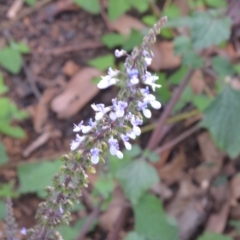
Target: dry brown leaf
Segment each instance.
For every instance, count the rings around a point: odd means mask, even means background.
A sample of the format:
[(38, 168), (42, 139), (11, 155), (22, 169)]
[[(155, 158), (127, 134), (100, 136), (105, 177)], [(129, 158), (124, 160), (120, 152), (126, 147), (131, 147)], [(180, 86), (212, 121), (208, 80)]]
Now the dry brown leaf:
[(45, 91), (41, 97), (41, 98), (38, 104), (34, 107), (32, 115), (33, 119), (34, 130), (38, 133), (39, 133), (42, 131), (43, 127), (46, 122), (48, 118), (49, 112), (49, 104), (50, 102), (53, 98), (59, 91), (59, 89), (57, 88), (49, 88), (45, 90)]
[(99, 91), (96, 85), (91, 82), (91, 78), (92, 79), (101, 75), (101, 73), (99, 70), (92, 68), (83, 68), (71, 79), (63, 93), (54, 98), (51, 104), (51, 109), (57, 114), (58, 118), (64, 119), (70, 117), (74, 115), (92, 99)]
[(164, 181), (168, 184), (172, 184), (180, 180), (182, 176), (183, 172), (184, 167), (185, 169), (186, 163), (186, 157), (182, 149), (181, 150), (171, 162), (167, 164), (161, 169), (159, 169), (159, 174)]
[(222, 166), (224, 155), (216, 146), (212, 140), (209, 134), (210, 133), (205, 132), (200, 135), (199, 135), (197, 141), (198, 139), (199, 146), (204, 160), (203, 164), (202, 164), (193, 171), (193, 178), (200, 183), (204, 181), (209, 181), (215, 177), (220, 171)]
[(169, 41), (162, 41), (154, 44), (150, 47), (152, 52), (153, 52), (154, 56), (152, 63), (150, 66), (151, 69), (155, 71), (158, 71), (162, 69), (167, 70), (165, 69), (170, 69), (175, 68), (179, 66), (181, 62), (181, 57), (179, 56), (174, 55), (174, 51), (173, 42)]
[(151, 187), (151, 191), (155, 194), (156, 194), (164, 201), (169, 200), (173, 195), (173, 191), (166, 185), (162, 182), (159, 182), (155, 184)]
[(181, 16), (185, 16), (188, 15), (189, 11), (190, 11), (190, 7), (188, 1), (184, 0), (175, 0), (174, 2), (178, 8), (179, 9), (180, 9)]
[(66, 62), (63, 67), (63, 70), (62, 70), (64, 74), (70, 77), (71, 77), (79, 71), (79, 67), (74, 61), (70, 60)]
[(194, 93), (198, 95), (202, 93), (205, 87), (205, 83), (203, 77), (202, 71), (200, 70), (196, 70), (193, 75), (191, 80), (190, 85)]
[(140, 21), (138, 19), (128, 15), (122, 15), (122, 16), (114, 21), (109, 23), (109, 24), (111, 28), (112, 29), (120, 33), (120, 34), (127, 35), (127, 36), (130, 35), (132, 29), (139, 30), (139, 31), (145, 28), (145, 25)]
[(231, 206), (236, 206), (238, 205), (238, 201), (240, 198), (240, 175), (238, 174), (236, 175), (232, 178), (232, 179), (230, 183), (231, 197)]

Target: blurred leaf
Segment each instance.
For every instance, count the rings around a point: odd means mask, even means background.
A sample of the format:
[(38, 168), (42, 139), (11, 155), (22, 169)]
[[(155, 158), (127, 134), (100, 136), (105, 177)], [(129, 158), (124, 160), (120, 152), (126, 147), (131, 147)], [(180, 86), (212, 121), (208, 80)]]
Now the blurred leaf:
[(196, 239), (199, 240), (232, 240), (234, 239), (229, 236), (217, 233), (207, 232), (206, 232), (201, 236)]
[(160, 159), (160, 158), (159, 154), (153, 151), (145, 150), (143, 154), (143, 156), (147, 158), (147, 160), (148, 160), (154, 163), (158, 162)]
[(135, 224), (135, 231), (142, 236), (143, 236), (150, 240), (178, 240), (178, 229), (174, 220), (169, 218), (164, 212), (162, 204), (158, 198), (152, 195), (147, 194), (143, 196), (140, 200), (137, 205), (133, 206), (134, 210)]
[(131, 34), (127, 40), (125, 42), (123, 46), (123, 49), (127, 51), (130, 51), (131, 50), (136, 46), (140, 45), (142, 42), (143, 35), (138, 31), (134, 30), (133, 31), (132, 29)]
[(111, 21), (112, 21), (120, 17), (121, 16), (132, 7), (130, 5), (128, 1), (129, 0), (108, 0), (108, 15)]
[(83, 9), (91, 13), (96, 14), (100, 13), (100, 7), (99, 0), (73, 0), (71, 0)]
[(147, 15), (142, 17), (142, 22), (145, 24), (149, 26), (153, 26), (158, 20), (158, 18), (156, 16), (152, 15)]
[(213, 68), (218, 75), (222, 77), (231, 76), (235, 73), (235, 72), (234, 68), (230, 62), (230, 61), (225, 58), (218, 56), (212, 58), (212, 64)]
[(12, 182), (5, 184), (0, 184), (0, 197), (6, 198), (8, 197), (12, 198), (16, 198), (20, 195), (14, 190), (14, 183)]
[(114, 184), (113, 179), (108, 176), (102, 176), (95, 182), (94, 186), (95, 190), (106, 199), (109, 198), (110, 194), (111, 196), (114, 189)]
[(138, 146), (140, 145), (132, 145), (132, 149), (130, 150), (128, 150), (124, 151), (124, 155), (130, 158), (132, 158), (136, 157), (140, 155), (142, 151), (140, 147)]
[(36, 5), (34, 4), (38, 1), (36, 0), (24, 0), (27, 4), (31, 6)]
[(161, 102), (162, 103), (167, 103), (169, 100), (171, 96), (171, 94), (166, 81), (166, 76), (164, 73), (160, 73), (156, 75), (159, 77), (159, 80), (156, 82), (161, 85), (161, 88), (157, 88), (156, 91), (156, 96), (157, 100)]
[(6, 203), (2, 201), (0, 201), (0, 220), (1, 220), (5, 219), (6, 215)]
[(131, 204), (136, 204), (144, 192), (151, 187), (151, 186), (159, 181), (159, 178), (156, 169), (144, 160), (140, 159), (131, 162), (117, 172), (117, 178), (120, 182), (128, 199), (133, 203)]
[(0, 94), (2, 94), (6, 93), (9, 89), (4, 83), (4, 80), (2, 75), (0, 72)]
[(110, 54), (107, 55), (95, 58), (89, 61), (88, 60), (88, 64), (100, 70), (105, 70), (112, 66), (114, 66), (114, 57)]
[(216, 7), (223, 8), (227, 6), (227, 4), (225, 0), (205, 0), (206, 4), (211, 7)]
[(5, 164), (7, 161), (8, 163), (8, 158), (5, 148), (5, 147), (0, 141), (0, 165)]
[(145, 238), (141, 236), (136, 232), (129, 232), (125, 238), (123, 239), (126, 240), (145, 240)]
[(181, 83), (184, 78), (185, 78), (187, 74), (189, 69), (188, 68), (187, 66), (181, 66), (178, 70), (173, 73), (168, 79), (168, 83), (174, 84), (178, 84), (177, 85)]
[(229, 222), (230, 226), (231, 226), (235, 228), (239, 236), (240, 234), (240, 221), (238, 220), (232, 220)]
[(12, 137), (19, 138), (23, 138), (25, 137), (25, 133), (23, 129), (21, 127), (15, 126), (11, 126), (8, 122), (2, 121), (0, 119), (0, 132), (6, 135), (8, 135)]
[(161, 29), (161, 36), (162, 36), (167, 39), (170, 39), (174, 37), (174, 34), (172, 30), (168, 28), (165, 28)]
[(239, 144), (240, 140), (240, 121), (236, 120), (240, 118), (240, 92), (232, 89), (228, 86), (225, 86), (221, 94), (216, 97), (216, 98), (205, 111), (203, 120), (202, 125), (207, 128), (210, 132), (216, 144), (220, 149), (224, 150), (228, 153), (231, 158), (234, 158), (238, 156), (240, 152)]
[(15, 50), (16, 50), (21, 53), (24, 54), (30, 53), (30, 51), (29, 47), (25, 44), (21, 42), (16, 42), (12, 40), (11, 42), (10, 40), (10, 47)]
[(114, 48), (118, 46), (121, 46), (125, 41), (125, 39), (123, 35), (115, 33), (111, 33), (109, 34), (105, 34), (102, 38), (102, 42), (109, 48)]
[(22, 58), (19, 52), (11, 48), (7, 47), (6, 47), (0, 50), (0, 65), (11, 73), (14, 74), (16, 74), (20, 72), (22, 65)]
[(128, 0), (130, 5), (134, 8), (136, 9), (141, 13), (142, 13), (148, 10), (149, 6), (149, 5), (148, 1), (144, 0), (136, 0), (138, 1), (134, 0)]
[(180, 10), (175, 4), (171, 4), (169, 7), (164, 10), (162, 15), (165, 16), (169, 17), (167, 18), (170, 19), (175, 19), (180, 17)]
[(210, 105), (213, 100), (214, 99), (212, 99), (205, 95), (195, 95), (193, 99), (193, 104), (196, 108), (202, 112)]
[(58, 170), (62, 163), (58, 160), (56, 160), (51, 162), (49, 161), (44, 161), (33, 163), (23, 164), (25, 165), (20, 165), (17, 169), (20, 184), (19, 191), (21, 194), (33, 192), (37, 192), (38, 196), (43, 197), (45, 196), (44, 188), (52, 184), (52, 176), (57, 173)]

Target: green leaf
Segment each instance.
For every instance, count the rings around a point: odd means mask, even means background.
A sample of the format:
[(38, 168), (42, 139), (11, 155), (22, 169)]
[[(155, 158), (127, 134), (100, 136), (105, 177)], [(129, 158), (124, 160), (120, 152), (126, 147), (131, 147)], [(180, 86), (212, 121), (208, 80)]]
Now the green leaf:
[(108, 176), (102, 176), (95, 182), (94, 186), (95, 190), (102, 196), (105, 198), (103, 199), (105, 199), (109, 198), (110, 194), (111, 196), (114, 189), (114, 183), (112, 178)]
[(123, 35), (115, 33), (111, 33), (109, 34), (105, 34), (102, 38), (102, 42), (109, 48), (114, 48), (118, 46), (121, 46), (125, 41), (125, 39)]
[(24, 54), (30, 53), (30, 51), (29, 47), (25, 44), (21, 42), (16, 42), (12, 40), (11, 42), (10, 40), (10, 47), (15, 50), (16, 50), (21, 53)]
[(0, 165), (4, 164), (8, 162), (8, 157), (6, 152), (5, 147), (1, 142), (0, 144)]
[(171, 94), (168, 86), (166, 80), (166, 75), (164, 73), (161, 73), (157, 74), (159, 78), (160, 79), (156, 82), (161, 85), (161, 88), (157, 88), (156, 90), (156, 94), (157, 100), (161, 102), (162, 103), (167, 103), (169, 100), (171, 96)]
[(15, 198), (19, 197), (19, 195), (14, 188), (14, 183), (12, 182), (5, 184), (0, 184), (0, 196), (1, 198), (5, 198), (9, 197), (11, 198)]
[(130, 4), (129, 4), (128, 0), (108, 0), (108, 15), (111, 21), (112, 21), (120, 17), (121, 16), (131, 8)]
[(148, 160), (154, 163), (158, 162), (160, 159), (160, 158), (159, 154), (153, 151), (145, 150), (143, 154), (144, 157)]
[(130, 5), (134, 8), (136, 9), (141, 13), (142, 13), (148, 10), (149, 6), (148, 1), (146, 0), (137, 0), (139, 1), (133, 0), (128, 0)]
[(0, 65), (8, 71), (13, 74), (16, 74), (20, 72), (22, 65), (22, 58), (19, 52), (11, 48), (7, 47), (6, 47), (1, 50), (0, 51)]
[(153, 26), (158, 20), (158, 18), (156, 16), (152, 15), (147, 15), (142, 17), (142, 22), (145, 24), (149, 26)]
[(234, 227), (237, 231), (238, 235), (240, 235), (240, 221), (238, 220), (232, 220), (229, 222), (230, 226)]
[(186, 66), (181, 66), (178, 70), (173, 73), (168, 79), (168, 82), (172, 84), (178, 84), (176, 85), (180, 84), (183, 79), (184, 79), (188, 72), (188, 67)]
[(141, 236), (136, 232), (129, 232), (128, 235), (123, 239), (126, 240), (145, 240), (145, 238)]
[(112, 66), (114, 66), (114, 57), (110, 54), (107, 55), (95, 58), (89, 61), (88, 60), (88, 64), (94, 67), (95, 67), (100, 70), (105, 70)]
[(57, 173), (58, 170), (62, 163), (58, 160), (56, 160), (51, 162), (49, 161), (44, 161), (33, 163), (29, 163), (22, 165), (19, 166), (17, 170), (20, 183), (19, 191), (21, 194), (33, 192), (37, 192), (38, 196), (43, 197), (45, 196), (44, 188), (52, 184), (52, 179), (53, 175)]
[(0, 72), (0, 94), (4, 94), (5, 93), (9, 90), (7, 86), (4, 84), (4, 80), (2, 75)]
[(212, 64), (213, 68), (218, 75), (222, 77), (231, 76), (235, 73), (235, 72), (234, 68), (230, 62), (230, 61), (225, 58), (218, 56), (212, 58)]
[(23, 138), (25, 137), (25, 133), (23, 129), (20, 127), (15, 126), (15, 127), (10, 125), (8, 122), (2, 121), (0, 119), (0, 132), (6, 135), (8, 135), (12, 137), (19, 138)]
[(205, 95), (195, 95), (193, 99), (193, 103), (196, 108), (202, 112), (210, 105), (213, 100), (214, 99), (212, 99)]
[(117, 172), (117, 178), (120, 182), (128, 199), (133, 203), (131, 204), (136, 204), (145, 191), (151, 187), (153, 185), (159, 181), (159, 178), (157, 172), (154, 167), (153, 167), (147, 162), (144, 160), (140, 159), (131, 162)]
[(171, 4), (169, 7), (164, 10), (162, 15), (165, 16), (169, 17), (167, 18), (170, 19), (175, 19), (180, 17), (180, 10), (175, 4)]
[(227, 5), (225, 0), (205, 0), (206, 4), (211, 7), (225, 8)]
[(162, 204), (158, 198), (152, 195), (145, 195), (139, 202), (137, 205), (133, 206), (134, 211), (135, 223), (135, 231), (142, 236), (143, 236), (150, 240), (179, 240), (178, 235), (178, 229), (174, 220), (169, 218), (164, 212)]
[(240, 152), (239, 144), (240, 140), (240, 121), (237, 120), (240, 119), (240, 92), (233, 89), (226, 85), (223, 89), (222, 93), (218, 96), (216, 98), (205, 111), (203, 120), (202, 125), (207, 128), (210, 132), (216, 144), (220, 149), (224, 150), (228, 153), (231, 158), (234, 158), (238, 156)]
[(206, 232), (201, 236), (196, 239), (199, 240), (233, 240), (233, 238), (229, 236), (217, 233), (207, 232)]
[(5, 219), (6, 215), (6, 211), (7, 207), (6, 209), (6, 203), (2, 201), (0, 201), (0, 220), (1, 220)]
[(133, 31), (132, 29), (131, 34), (127, 40), (125, 42), (123, 46), (123, 49), (127, 51), (130, 51), (131, 50), (136, 46), (140, 45), (142, 42), (143, 35), (138, 31), (134, 30)]
[(31, 6), (36, 5), (34, 4), (38, 1), (36, 0), (25, 0), (26, 3)]
[(96, 14), (100, 13), (100, 7), (99, 0), (72, 0), (73, 2), (85, 10), (93, 14)]
[(191, 30), (193, 45), (194, 49), (198, 50), (209, 47), (212, 45), (217, 45), (229, 39), (231, 30), (231, 22), (229, 18), (218, 12), (214, 11), (209, 11), (207, 12), (197, 12), (193, 15), (191, 23)]

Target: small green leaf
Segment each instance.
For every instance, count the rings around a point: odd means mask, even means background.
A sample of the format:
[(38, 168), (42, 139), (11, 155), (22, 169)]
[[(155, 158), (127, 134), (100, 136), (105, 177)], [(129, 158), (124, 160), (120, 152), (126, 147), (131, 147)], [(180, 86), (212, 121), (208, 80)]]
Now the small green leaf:
[(144, 160), (140, 159), (131, 162), (117, 172), (117, 178), (120, 182), (128, 199), (133, 203), (131, 204), (136, 204), (145, 191), (151, 187), (153, 185), (159, 181), (159, 178), (157, 172), (154, 167), (153, 167), (148, 163)]
[(149, 26), (153, 26), (158, 20), (158, 18), (156, 16), (152, 15), (147, 15), (142, 18), (143, 23)]
[(99, 0), (72, 0), (73, 2), (85, 10), (93, 14), (96, 14), (100, 13), (100, 7)]
[(176, 224), (174, 220), (169, 218), (164, 212), (162, 204), (158, 198), (152, 195), (145, 195), (140, 200), (137, 205), (133, 206), (134, 210), (135, 224), (135, 231), (142, 236), (148, 239), (153, 240), (179, 240), (178, 233), (178, 229)]
[(162, 103), (167, 103), (169, 100), (171, 96), (171, 95), (168, 85), (167, 86), (166, 75), (164, 73), (161, 73), (157, 74), (159, 78), (159, 79), (156, 83), (161, 85), (161, 88), (157, 88), (155, 92), (156, 92), (156, 94), (157, 100), (161, 102)]
[(149, 150), (145, 150), (143, 154), (143, 156), (147, 158), (147, 160), (148, 160), (154, 163), (158, 162), (160, 159), (159, 153), (158, 155), (156, 152), (152, 151), (150, 152)]
[(167, 18), (170, 19), (175, 19), (180, 17), (180, 10), (175, 4), (171, 4), (169, 7), (164, 10), (162, 15), (165, 16), (169, 17)]
[(110, 54), (107, 55), (95, 58), (89, 61), (88, 60), (88, 64), (94, 67), (95, 67), (100, 70), (105, 70), (112, 66), (114, 66), (114, 57)]
[(0, 51), (0, 65), (11, 73), (16, 74), (20, 72), (22, 65), (22, 58), (19, 52), (11, 48), (7, 47), (6, 47), (1, 50)]
[(148, 10), (149, 6), (148, 1), (144, 0), (137, 0), (139, 1), (133, 0), (128, 0), (130, 5), (134, 8), (136, 9), (141, 13), (142, 13)]
[(5, 93), (9, 90), (7, 86), (4, 84), (4, 80), (2, 75), (0, 72), (0, 94), (4, 94)]
[(121, 16), (131, 8), (131, 6), (128, 1), (129, 0), (108, 0), (108, 15), (110, 20), (112, 21), (120, 17)]
[(123, 44), (125, 41), (125, 39), (123, 35), (115, 33), (109, 33), (111, 34), (106, 34), (102, 37), (102, 41), (108, 48), (112, 48), (123, 45)]
[(17, 170), (20, 183), (19, 191), (21, 194), (33, 192), (37, 192), (38, 196), (42, 197), (46, 196), (44, 191), (45, 187), (51, 185), (52, 181), (52, 176), (57, 173), (58, 170), (61, 165), (61, 161), (56, 160), (51, 162), (49, 161), (44, 161), (33, 163), (29, 163), (22, 165), (19, 166)]
[(221, 94), (216, 97), (216, 98), (209, 106), (205, 111), (203, 120), (202, 125), (207, 128), (210, 132), (217, 146), (221, 149), (227, 152), (231, 158), (235, 158), (239, 155), (240, 151), (239, 145), (240, 139), (240, 121), (236, 120), (240, 118), (240, 92), (232, 89), (230, 86), (225, 86)]
[(174, 36), (174, 31), (173, 33), (172, 29), (167, 28), (163, 28), (162, 30), (161, 28), (161, 36), (162, 36), (167, 39), (172, 39)]
[(212, 99), (205, 95), (196, 95), (195, 97), (194, 95), (193, 102), (194, 106), (199, 110), (202, 112), (210, 105), (213, 99)]
[(15, 198), (19, 197), (19, 195), (14, 188), (14, 183), (12, 182), (5, 184), (0, 184), (0, 197), (3, 198), (12, 197), (10, 198)]
[(224, 0), (205, 0), (206, 4), (211, 7), (225, 8), (227, 5), (226, 1)]
[(218, 75), (222, 77), (231, 76), (235, 73), (235, 72), (234, 68), (230, 62), (230, 61), (225, 58), (218, 56), (212, 58), (212, 64), (213, 68)]
[(145, 238), (141, 236), (136, 232), (129, 232), (128, 235), (123, 239), (126, 240), (145, 240)]
[(29, 47), (25, 44), (21, 42), (18, 42), (18, 43), (12, 40), (11, 42), (10, 40), (10, 46), (11, 48), (16, 50), (21, 53), (24, 54), (30, 53), (30, 51)]
[(0, 201), (0, 220), (1, 220), (5, 219), (6, 215), (6, 211), (7, 207), (6, 209), (6, 203), (2, 201)]
[(12, 137), (19, 138), (23, 138), (25, 137), (25, 133), (23, 129), (20, 127), (15, 126), (11, 126), (8, 122), (2, 121), (0, 119), (0, 132), (3, 134), (8, 135)]
[(240, 221), (238, 220), (231, 220), (230, 222), (230, 226), (234, 227), (237, 231), (238, 235), (240, 235)]
[(34, 4), (38, 1), (36, 0), (25, 0), (26, 3), (31, 6), (36, 5)]
[(113, 179), (108, 176), (109, 177), (105, 176), (101, 176), (95, 183), (94, 186), (95, 190), (102, 196), (105, 198), (103, 199), (105, 199), (109, 198), (110, 194), (111, 196), (114, 189), (114, 184)]
[(131, 34), (127, 40), (125, 42), (123, 46), (123, 49), (127, 51), (130, 51), (131, 50), (136, 46), (140, 45), (142, 42), (143, 35), (138, 31), (134, 30), (133, 31), (132, 29)]
[(229, 236), (217, 233), (207, 232), (206, 232), (201, 236), (196, 239), (199, 240), (233, 240), (233, 238)]
[(177, 85), (181, 83), (181, 82), (187, 74), (188, 72), (188, 67), (186, 66), (181, 66), (178, 70), (173, 73), (168, 79), (168, 83), (174, 84), (178, 84)]
[(6, 152), (5, 147), (1, 142), (0, 144), (0, 165), (4, 164), (8, 162), (8, 157)]

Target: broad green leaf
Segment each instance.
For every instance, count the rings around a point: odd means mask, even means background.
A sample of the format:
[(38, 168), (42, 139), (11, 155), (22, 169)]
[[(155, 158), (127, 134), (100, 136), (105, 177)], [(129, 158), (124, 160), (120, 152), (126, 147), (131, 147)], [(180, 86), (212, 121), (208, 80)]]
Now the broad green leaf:
[(128, 235), (123, 239), (126, 240), (145, 240), (145, 238), (141, 236), (136, 232), (132, 232), (128, 233)]
[(100, 13), (100, 7), (99, 0), (72, 0), (72, 1), (85, 10), (91, 13), (96, 14)]
[(148, 10), (149, 6), (148, 1), (146, 0), (136, 0), (138, 1), (134, 0), (128, 0), (130, 5), (132, 5), (130, 6), (136, 9), (141, 13), (142, 13)]
[(189, 69), (188, 68), (187, 66), (181, 66), (178, 70), (173, 73), (168, 79), (168, 83), (174, 84), (178, 84), (177, 85), (181, 83), (184, 78), (185, 78), (187, 74)]
[(5, 148), (5, 147), (0, 141), (0, 165), (5, 164), (7, 161), (8, 163), (8, 158)]
[(4, 84), (4, 80), (2, 75), (0, 72), (0, 94), (4, 94), (5, 93), (9, 90), (7, 86)]
[(100, 70), (105, 70), (112, 66), (114, 66), (114, 57), (110, 54), (107, 55), (95, 58), (89, 61), (88, 60), (88, 64)]
[(142, 236), (143, 236), (150, 240), (179, 240), (178, 235), (178, 229), (174, 220), (169, 218), (164, 212), (162, 204), (158, 198), (152, 195), (146, 195), (141, 198), (137, 205), (133, 206), (134, 211), (135, 223), (135, 231)]
[(197, 12), (193, 15), (191, 23), (191, 32), (193, 44), (194, 49), (198, 50), (209, 47), (212, 45), (217, 45), (229, 39), (231, 30), (231, 23), (230, 19), (226, 17), (222, 14), (218, 12), (214, 11), (209, 11), (207, 12)]
[(155, 94), (157, 98), (157, 100), (161, 102), (162, 103), (167, 103), (169, 100), (171, 96), (171, 94), (168, 86), (166, 80), (166, 76), (164, 73), (161, 73), (157, 74), (159, 78), (158, 82), (156, 83), (161, 85), (161, 88), (157, 88), (155, 92), (157, 93)]
[(229, 236), (217, 233), (210, 232), (206, 232), (201, 236), (196, 239), (199, 240), (233, 240), (233, 238)]
[(16, 74), (20, 72), (22, 65), (22, 59), (21, 54), (17, 51), (11, 48), (7, 47), (6, 47), (1, 50), (0, 51), (0, 65), (8, 71), (13, 74)]
[(156, 16), (152, 15), (147, 15), (142, 17), (142, 22), (149, 26), (153, 26), (158, 20), (158, 18)]
[(217, 146), (221, 149), (227, 152), (232, 159), (238, 156), (240, 152), (239, 144), (240, 142), (240, 121), (237, 120), (240, 119), (240, 91), (234, 90), (228, 86), (225, 86), (221, 94), (216, 97), (216, 98), (205, 111), (203, 120), (202, 125), (207, 128), (210, 132)]
[(230, 61), (225, 58), (218, 56), (212, 58), (212, 64), (213, 68), (218, 75), (222, 77), (231, 76), (235, 73), (235, 72), (234, 68), (230, 62)]
[(165, 16), (169, 17), (167, 18), (170, 19), (175, 19), (180, 17), (180, 10), (175, 4), (171, 4), (169, 7), (164, 10), (162, 15)]
[(31, 53), (30, 52), (30, 51), (29, 47), (25, 44), (21, 42), (16, 42), (12, 40), (10, 43), (10, 47), (13, 49), (14, 49), (23, 54)]
[(149, 163), (142, 159), (140, 159), (131, 162), (124, 167), (119, 170), (117, 174), (117, 178), (120, 182), (121, 186), (122, 186), (127, 197), (132, 203), (133, 204), (137, 204), (138, 201), (145, 191), (151, 187), (153, 185), (159, 181), (159, 178), (157, 172), (154, 167), (152, 167)]
[(161, 28), (161, 36), (162, 36), (167, 39), (170, 39), (174, 37), (174, 31), (173, 33), (172, 29), (167, 28), (163, 28), (162, 30)]
[(6, 211), (7, 207), (6, 209), (6, 203), (2, 201), (0, 201), (0, 220), (1, 220), (5, 219), (6, 215)]
[(133, 31), (132, 29), (131, 34), (127, 40), (125, 42), (123, 46), (123, 49), (127, 51), (130, 51), (131, 50), (136, 46), (140, 45), (142, 42), (143, 35), (138, 31), (134, 30)]
[(213, 99), (212, 99), (205, 95), (195, 95), (193, 99), (193, 104), (196, 108), (202, 112), (203, 111), (210, 105)]
[(143, 152), (143, 156), (148, 160), (155, 163), (159, 161), (160, 159), (159, 153), (158, 155), (157, 153), (153, 151), (146, 150)]
[(0, 133), (11, 136), (12, 137), (19, 138), (23, 138), (25, 137), (25, 133), (23, 129), (21, 127), (15, 126), (11, 126), (8, 122), (4, 121), (1, 121), (0, 119)]
[(112, 21), (120, 17), (121, 16), (131, 8), (130, 4), (129, 4), (128, 0), (108, 0), (108, 15), (111, 21)]
[(56, 174), (58, 170), (61, 165), (61, 161), (56, 160), (51, 162), (49, 161), (44, 161), (33, 163), (29, 163), (22, 165), (19, 166), (17, 170), (20, 184), (19, 191), (21, 194), (35, 192), (41, 197), (45, 197), (45, 193), (44, 191), (45, 187), (51, 185), (52, 183), (52, 177)]
[(26, 3), (31, 6), (36, 5), (34, 4), (38, 1), (36, 0), (25, 0)]
[(227, 6), (227, 4), (225, 0), (205, 0), (206, 4), (211, 7), (216, 7), (223, 8)]
[(102, 38), (102, 42), (109, 48), (113, 48), (117, 46), (121, 46), (125, 41), (125, 37), (123, 35), (115, 33), (111, 33), (109, 34), (105, 34)]
[(232, 220), (229, 222), (230, 226), (234, 227), (237, 231), (238, 235), (240, 235), (240, 221), (238, 220)]
[(14, 188), (14, 183), (12, 182), (10, 182), (6, 184), (0, 184), (0, 198), (9, 198), (7, 197), (13, 198), (17, 198), (19, 195), (18, 191), (17, 193), (16, 190)]
[(95, 182), (94, 187), (97, 192), (106, 199), (111, 195), (114, 189), (114, 184), (113, 179), (108, 176), (103, 176), (101, 177)]

